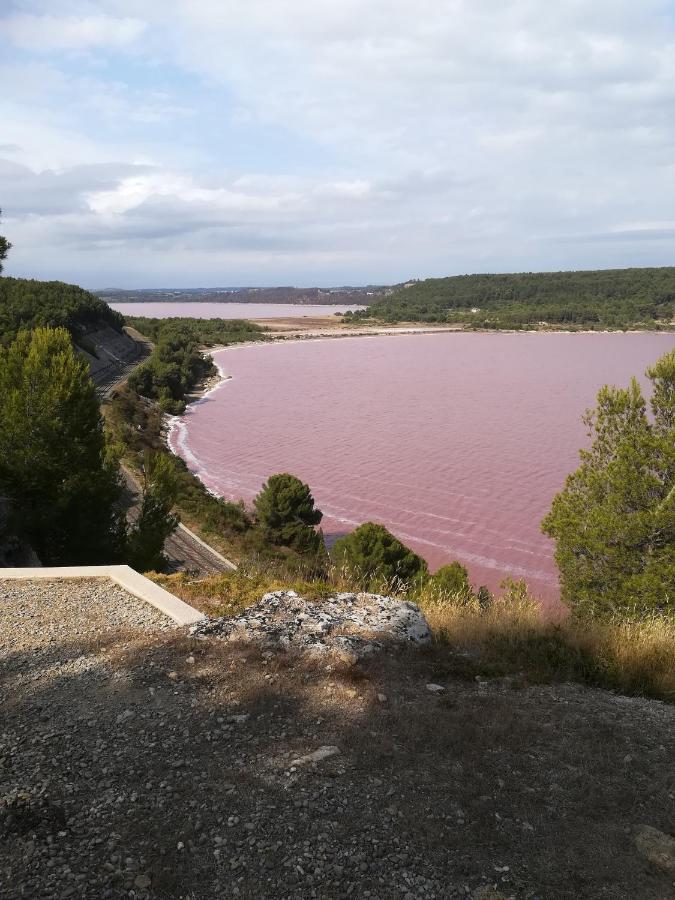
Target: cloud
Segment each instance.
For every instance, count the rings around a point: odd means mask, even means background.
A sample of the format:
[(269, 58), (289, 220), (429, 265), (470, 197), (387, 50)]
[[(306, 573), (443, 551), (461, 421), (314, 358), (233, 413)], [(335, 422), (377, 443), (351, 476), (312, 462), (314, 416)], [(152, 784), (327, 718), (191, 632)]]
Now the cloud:
[(144, 24), (136, 18), (116, 18), (104, 15), (68, 16), (18, 14), (7, 18), (0, 22), (0, 33), (5, 35), (16, 47), (43, 52), (55, 50), (81, 50), (102, 47), (126, 47), (137, 41), (144, 31)]
[(672, 197), (675, 190), (675, 29), (670, 2), (653, 0), (632, 4), (615, 0), (508, 0), (326, 0), (312, 4), (299, 0), (99, 0), (94, 16), (86, 0), (25, 0), (22, 14), (7, 17), (1, 27), (13, 46), (1, 74), (14, 96), (2, 98), (2, 140), (16, 146), (3, 154), (24, 168), (0, 177), (0, 198), (15, 247), (10, 264), (29, 269), (31, 249), (44, 272), (67, 270), (75, 280), (98, 268), (97, 284), (139, 277), (148, 284), (165, 270), (183, 284), (217, 278), (226, 265), (231, 281), (254, 282), (265, 272), (271, 281), (375, 281), (463, 271), (554, 268), (672, 262)]

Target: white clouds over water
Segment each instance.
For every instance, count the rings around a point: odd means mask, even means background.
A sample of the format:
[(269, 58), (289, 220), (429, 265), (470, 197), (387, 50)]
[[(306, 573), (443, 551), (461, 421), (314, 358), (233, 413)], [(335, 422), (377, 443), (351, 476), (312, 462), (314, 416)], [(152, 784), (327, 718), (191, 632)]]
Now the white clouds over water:
[(103, 0), (94, 5), (70, 0), (14, 3), (0, 22), (3, 83), (9, 85), (0, 110), (0, 203), (14, 248), (8, 272), (67, 278), (89, 284), (342, 283), (468, 271), (672, 263), (674, 247), (672, 211), (675, 191), (675, 28), (672, 3), (649, 0), (637, 4), (612, 0), (511, 0), (322, 0), (134, 0)]

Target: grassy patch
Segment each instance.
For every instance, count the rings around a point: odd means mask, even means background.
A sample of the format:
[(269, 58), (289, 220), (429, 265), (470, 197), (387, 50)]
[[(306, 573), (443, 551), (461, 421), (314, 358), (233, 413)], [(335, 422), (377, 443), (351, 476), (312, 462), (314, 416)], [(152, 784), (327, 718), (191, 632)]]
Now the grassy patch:
[(507, 593), (486, 610), (445, 600), (420, 601), (435, 636), (436, 648), (450, 670), (458, 675), (516, 675), (531, 683), (573, 681), (630, 694), (650, 697), (675, 702), (675, 622), (667, 618), (657, 617), (628, 622), (598, 622), (570, 617), (560, 622), (553, 622), (543, 617), (536, 602), (526, 597), (511, 598)]

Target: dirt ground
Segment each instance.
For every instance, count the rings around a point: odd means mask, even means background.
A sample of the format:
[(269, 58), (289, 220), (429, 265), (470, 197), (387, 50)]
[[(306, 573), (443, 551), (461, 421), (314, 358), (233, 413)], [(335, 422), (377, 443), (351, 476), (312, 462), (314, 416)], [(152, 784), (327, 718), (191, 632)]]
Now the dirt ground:
[[(140, 617), (88, 629), (82, 615), (75, 631), (63, 627), (75, 601), (54, 600), (55, 630), (28, 603), (5, 596), (0, 608), (0, 898), (86, 898), (368, 898), (414, 900), (418, 898), (663, 900), (674, 895), (673, 875), (644, 859), (635, 845), (634, 830), (643, 823), (672, 834), (675, 793), (675, 707), (567, 685), (528, 687), (513, 681), (452, 681), (441, 650), (409, 651), (352, 669), (195, 639)], [(321, 747), (323, 760), (306, 759)]]

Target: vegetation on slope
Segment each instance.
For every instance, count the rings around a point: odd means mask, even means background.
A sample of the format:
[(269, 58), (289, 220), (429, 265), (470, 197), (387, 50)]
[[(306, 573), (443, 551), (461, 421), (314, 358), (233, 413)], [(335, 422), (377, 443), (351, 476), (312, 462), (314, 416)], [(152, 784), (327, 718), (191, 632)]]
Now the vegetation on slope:
[(203, 354), (203, 347), (267, 339), (264, 330), (253, 323), (245, 321), (179, 318), (161, 319), (134, 317), (126, 321), (156, 344), (149, 359), (134, 371), (125, 386), (118, 390), (104, 409), (107, 424), (116, 443), (120, 445), (126, 463), (138, 473), (142, 472), (147, 451), (162, 456), (172, 468), (175, 483), (174, 508), (184, 522), (222, 552), (233, 557), (278, 555), (279, 551), (266, 541), (242, 503), (232, 503), (214, 496), (180, 459), (168, 451), (163, 434), (163, 413), (178, 414), (184, 410), (187, 396), (205, 379), (217, 373), (213, 362)]
[(159, 401), (162, 411), (172, 414), (179, 414), (185, 409), (185, 398), (198, 384), (216, 373), (216, 369), (210, 358), (203, 355), (202, 348), (208, 346), (232, 344), (255, 340), (265, 340), (265, 334), (261, 327), (244, 320), (196, 319), (184, 318), (156, 319), (141, 317), (127, 318), (127, 323), (154, 342), (155, 347), (150, 357), (133, 372), (129, 379), (130, 386), (139, 394)]
[(25, 331), (6, 349), (0, 349), (0, 494), (10, 505), (9, 523), (13, 533), (27, 540), (44, 564), (82, 564), (120, 561), (124, 551), (124, 517), (118, 505), (120, 490), (116, 461), (105, 439), (96, 393), (86, 363), (74, 350), (69, 333), (64, 329), (36, 329), (31, 332)]
[(631, 268), (633, 269), (537, 273), (468, 275), (423, 280), (398, 289), (363, 312), (347, 313), (347, 317), (380, 319), (388, 322), (413, 321), (463, 324), (473, 327), (490, 329), (552, 326), (565, 328), (604, 329), (633, 327), (654, 328), (668, 326), (675, 318), (675, 268)]
[(77, 286), (57, 281), (48, 282), (21, 278), (0, 277), (0, 342), (7, 346), (13, 341), (19, 331), (28, 330), (40, 327), (65, 328), (76, 341), (89, 330), (104, 323), (120, 331), (124, 322), (123, 317), (94, 295)]

